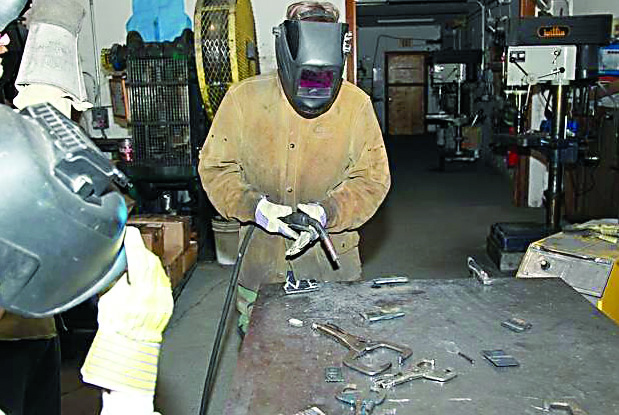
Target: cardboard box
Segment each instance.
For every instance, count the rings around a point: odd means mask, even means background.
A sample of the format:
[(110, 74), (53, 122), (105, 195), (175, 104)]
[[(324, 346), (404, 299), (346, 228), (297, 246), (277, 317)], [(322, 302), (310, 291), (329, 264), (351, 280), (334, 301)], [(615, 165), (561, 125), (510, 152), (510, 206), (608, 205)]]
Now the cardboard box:
[(164, 238), (164, 228), (162, 224), (140, 224), (136, 226), (140, 231), (142, 238), (144, 241), (146, 248), (162, 259), (165, 251)]
[(462, 149), (475, 150), (481, 148), (482, 132), (480, 127), (474, 127), (466, 126), (462, 128), (462, 134), (465, 139), (462, 144)]
[(179, 247), (175, 250), (168, 250), (164, 255), (162, 262), (166, 273), (170, 279), (172, 288), (176, 287), (182, 279), (184, 275), (183, 266), (184, 262), (184, 251)]
[(183, 274), (185, 274), (197, 263), (198, 255), (198, 241), (190, 241), (190, 245), (188, 249), (183, 253)]
[(189, 249), (190, 231), (190, 217), (169, 215), (136, 215), (129, 218), (129, 225), (139, 226), (145, 224), (159, 224), (164, 226), (164, 252), (176, 252), (180, 248), (181, 252)]

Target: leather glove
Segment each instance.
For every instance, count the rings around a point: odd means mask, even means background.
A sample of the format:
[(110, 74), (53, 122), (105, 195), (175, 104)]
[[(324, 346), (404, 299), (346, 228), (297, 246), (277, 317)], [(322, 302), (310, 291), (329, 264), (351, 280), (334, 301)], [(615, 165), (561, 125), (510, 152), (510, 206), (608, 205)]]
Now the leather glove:
[(292, 208), (288, 206), (271, 203), (266, 198), (262, 198), (256, 207), (255, 216), (255, 220), (258, 225), (270, 233), (278, 233), (288, 238), (296, 239), (300, 236), (283, 222), (279, 218), (286, 216), (292, 213)]
[[(297, 238), (293, 245), (286, 251), (286, 256), (295, 256), (301, 252), (318, 238), (318, 234), (312, 227), (310, 230), (301, 232), (299, 238)], [(298, 210), (306, 214), (321, 223), (324, 228), (327, 223), (327, 218), (325, 209), (317, 203), (301, 204), (303, 203), (297, 205)]]
[(128, 272), (123, 275), (109, 291), (100, 298), (99, 303), (98, 318), (99, 328), (81, 371), (85, 382), (110, 390), (123, 392), (147, 394), (152, 398), (155, 389), (158, 360), (162, 335), (172, 313), (173, 305), (171, 286), (159, 259), (145, 247), (138, 228), (127, 227), (124, 245), (127, 254)]
[(323, 227), (326, 227), (327, 223), (327, 217), (325, 209), (318, 203), (314, 203), (304, 204), (301, 203), (297, 205), (298, 210), (300, 210), (319, 222), (320, 222)]

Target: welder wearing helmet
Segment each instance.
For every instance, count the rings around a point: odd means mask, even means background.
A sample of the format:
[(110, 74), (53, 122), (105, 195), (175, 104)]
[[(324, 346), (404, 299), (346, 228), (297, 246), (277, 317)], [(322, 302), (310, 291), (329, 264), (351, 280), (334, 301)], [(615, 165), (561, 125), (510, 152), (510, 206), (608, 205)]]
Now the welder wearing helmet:
[[(104, 388), (102, 414), (152, 414), (160, 343), (173, 307), (170, 283), (158, 258), (146, 249), (137, 229), (126, 227), (127, 211), (122, 195), (115, 190), (114, 184), (126, 185), (127, 180), (68, 117), (72, 108), (82, 110), (88, 107), (77, 51), (77, 37), (85, 13), (84, 0), (34, 0), (29, 20), (29, 34), (17, 80), (18, 95), (13, 102), (22, 113), (0, 104), (0, 191), (5, 201), (0, 207), (0, 381), (0, 414), (60, 414), (59, 353), (58, 342), (52, 316), (68, 309), (106, 290), (98, 301), (98, 331), (82, 368), (83, 381)], [(26, 0), (3, 0), (0, 4), (0, 29), (18, 15)]]
[[(361, 273), (357, 229), (373, 216), (387, 194), (390, 184), (388, 161), (380, 129), (370, 99), (362, 90), (342, 79), (350, 38), (347, 24), (338, 23), (339, 13), (331, 3), (301, 2), (288, 6), (286, 20), (274, 30), (278, 72), (254, 77), (231, 86), (218, 110), (200, 155), (199, 172), (204, 187), (215, 208), (226, 218), (256, 224), (261, 228), (254, 233), (244, 258), (237, 295), (237, 307), (241, 313), (240, 326), (246, 330), (250, 310), (260, 284), (284, 281), (288, 270), (293, 270), (295, 278), (335, 281), (360, 279)], [(280, 219), (298, 209), (325, 225), (339, 254), (341, 267), (335, 268), (320, 247), (304, 234), (299, 235)], [(243, 226), (241, 235), (248, 230)]]

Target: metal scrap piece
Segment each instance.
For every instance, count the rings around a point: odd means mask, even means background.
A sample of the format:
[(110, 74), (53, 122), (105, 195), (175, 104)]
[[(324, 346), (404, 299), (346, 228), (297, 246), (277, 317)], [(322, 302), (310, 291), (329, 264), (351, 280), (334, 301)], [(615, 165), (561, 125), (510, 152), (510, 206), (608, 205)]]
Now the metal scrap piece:
[(518, 361), (512, 356), (507, 354), (504, 350), (499, 349), (497, 350), (485, 350), (481, 352), (483, 356), (497, 367), (516, 367), (520, 365)]
[(544, 411), (551, 411), (557, 409), (567, 413), (569, 415), (587, 415), (587, 412), (584, 411), (575, 400), (571, 399), (564, 399), (559, 401), (547, 402), (549, 401), (544, 402)]
[(402, 276), (392, 275), (394, 276), (387, 276), (379, 277), (372, 279), (372, 283), (371, 288), (380, 288), (384, 286), (399, 284), (404, 284), (409, 282), (409, 278)]
[(286, 281), (283, 287), (286, 295), (296, 294), (307, 293), (319, 290), (320, 284), (315, 280), (305, 280), (307, 279), (296, 280), (292, 272), (288, 272)]
[(337, 383), (344, 382), (343, 372), (341, 367), (329, 367), (325, 368), (325, 381), (329, 383)]
[(382, 309), (375, 311), (369, 311), (361, 312), (360, 315), (367, 321), (371, 323), (374, 322), (393, 319), (405, 316), (405, 313), (400, 311), (388, 311)]
[(519, 333), (528, 330), (532, 327), (532, 324), (523, 319), (519, 318), (511, 318), (502, 322), (500, 325), (511, 330)]
[(486, 285), (492, 285), (493, 281), (489, 274), (481, 267), (473, 257), (467, 257), (467, 266), (471, 275), (475, 277), (481, 284)]
[(312, 407), (302, 411), (295, 414), (293, 415), (326, 415), (323, 411), (316, 407)]

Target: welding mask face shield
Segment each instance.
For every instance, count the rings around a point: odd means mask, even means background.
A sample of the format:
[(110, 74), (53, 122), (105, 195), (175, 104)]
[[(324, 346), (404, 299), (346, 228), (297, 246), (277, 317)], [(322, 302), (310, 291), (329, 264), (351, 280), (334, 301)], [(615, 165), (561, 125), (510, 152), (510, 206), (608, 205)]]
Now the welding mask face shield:
[(276, 54), (279, 78), (284, 92), (288, 100), (297, 113), (306, 118), (314, 118), (328, 111), (331, 106), (336, 99), (343, 81), (342, 77), (347, 55), (350, 51), (351, 36), (347, 24), (296, 20), (286, 20), (274, 29)]
[(0, 306), (10, 312), (29, 317), (44, 317), (59, 313), (84, 301), (110, 285), (126, 268), (126, 258), (123, 247), (127, 210), (123, 196), (114, 189), (113, 183), (127, 185), (126, 179), (84, 134), (81, 129), (48, 103), (26, 108), (21, 114), (5, 106), (0, 106), (0, 192), (4, 200), (0, 207)]

